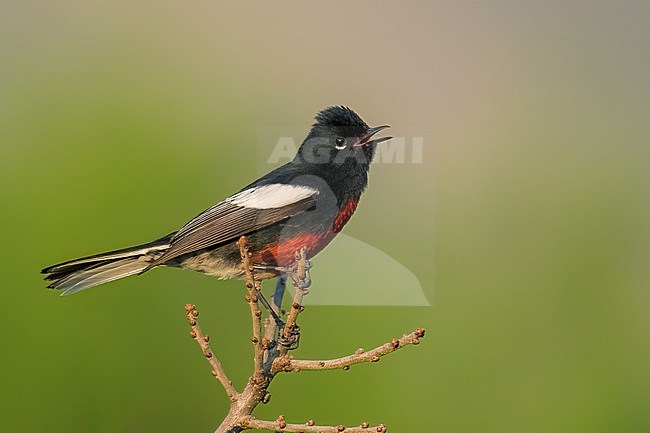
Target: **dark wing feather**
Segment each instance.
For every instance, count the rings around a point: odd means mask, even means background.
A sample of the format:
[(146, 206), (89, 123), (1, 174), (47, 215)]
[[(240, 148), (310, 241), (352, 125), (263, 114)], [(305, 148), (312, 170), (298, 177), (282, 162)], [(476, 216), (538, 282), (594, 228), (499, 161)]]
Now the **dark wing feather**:
[(170, 248), (147, 268), (143, 272), (155, 266), (184, 255), (228, 242), (234, 241), (245, 235), (280, 222), (298, 214), (314, 206), (315, 202), (313, 195), (277, 208), (260, 209), (237, 205), (228, 201), (224, 201), (207, 210), (192, 220), (177, 233), (172, 239)]

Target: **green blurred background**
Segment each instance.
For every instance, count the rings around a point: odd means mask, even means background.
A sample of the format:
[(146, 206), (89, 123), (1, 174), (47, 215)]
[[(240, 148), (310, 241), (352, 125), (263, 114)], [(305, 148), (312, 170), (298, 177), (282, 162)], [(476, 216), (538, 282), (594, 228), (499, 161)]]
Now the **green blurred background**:
[[(9, 1), (0, 4), (0, 210), (2, 217), (2, 277), (0, 430), (27, 432), (210, 432), (225, 414), (228, 402), (188, 333), (183, 307), (189, 301), (201, 307), (202, 322), (236, 385), (244, 384), (250, 369), (249, 323), (240, 282), (219, 282), (195, 273), (163, 269), (64, 298), (44, 289), (38, 270), (51, 263), (150, 240), (178, 228), (188, 219), (259, 175), (256, 156), (274, 145), (257, 139), (261, 127), (307, 127), (316, 111), (330, 104), (350, 104), (370, 123), (391, 123), (393, 135), (411, 136), (425, 130), (423, 164), (379, 164), (373, 169), (370, 189), (345, 232), (384, 251), (416, 273), (432, 307), (310, 307), (302, 317), (303, 341), (298, 354), (306, 358), (344, 355), (361, 345), (369, 347), (421, 325), (430, 330), (422, 345), (347, 371), (285, 375), (271, 385), (272, 401), (255, 412), (260, 417), (350, 425), (364, 420), (386, 423), (392, 431), (471, 432), (650, 432), (650, 109), (649, 2), (432, 2), (222, 3), (202, 1)], [(319, 272), (353, 273), (353, 262), (348, 269), (319, 268)]]

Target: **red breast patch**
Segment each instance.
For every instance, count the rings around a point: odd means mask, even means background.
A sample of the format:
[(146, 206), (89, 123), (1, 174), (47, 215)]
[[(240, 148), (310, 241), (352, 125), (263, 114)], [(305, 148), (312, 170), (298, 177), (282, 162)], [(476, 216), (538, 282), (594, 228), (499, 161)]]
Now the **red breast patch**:
[(335, 220), (333, 224), (333, 232), (336, 233), (340, 232), (343, 228), (345, 224), (349, 221), (356, 209), (358, 204), (358, 200), (349, 200), (338, 213)]
[(302, 248), (307, 248), (310, 254), (315, 255), (331, 240), (332, 236), (327, 234), (309, 233), (305, 233), (295, 237), (281, 240), (279, 244), (270, 245), (266, 248), (253, 255), (253, 262), (258, 263), (276, 263), (281, 266), (288, 266), (295, 262), (294, 254)]

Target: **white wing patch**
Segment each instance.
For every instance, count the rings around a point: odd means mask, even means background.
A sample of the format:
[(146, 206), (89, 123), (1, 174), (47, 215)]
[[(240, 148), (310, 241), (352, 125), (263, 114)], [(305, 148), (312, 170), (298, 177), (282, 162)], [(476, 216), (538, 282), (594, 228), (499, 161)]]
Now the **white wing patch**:
[(232, 196), (224, 201), (239, 206), (258, 209), (268, 209), (279, 208), (318, 194), (318, 190), (306, 186), (283, 184), (270, 184), (257, 187), (246, 190)]

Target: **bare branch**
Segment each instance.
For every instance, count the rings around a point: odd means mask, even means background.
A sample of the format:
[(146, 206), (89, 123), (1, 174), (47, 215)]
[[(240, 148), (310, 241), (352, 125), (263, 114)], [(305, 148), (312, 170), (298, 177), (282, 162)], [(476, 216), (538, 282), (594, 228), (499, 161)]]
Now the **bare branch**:
[(202, 333), (196, 318), (199, 314), (199, 313), (194, 304), (186, 304), (185, 308), (187, 317), (191, 327), (190, 336), (196, 340), (208, 361), (213, 368), (212, 373), (221, 383), (225, 390), (231, 401), (235, 401), (238, 399), (239, 395), (228, 378), (220, 362), (211, 349), (209, 343), (209, 336)]
[(263, 362), (262, 331), (261, 317), (262, 313), (258, 305), (258, 292), (260, 287), (255, 280), (253, 273), (254, 268), (250, 262), (251, 254), (248, 248), (246, 238), (242, 236), (238, 242), (243, 266), (245, 271), (246, 285), (248, 292), (246, 299), (249, 304), (251, 312), (253, 336), (251, 340), (254, 345), (254, 377), (258, 379), (263, 375)]
[[(309, 292), (295, 284), (295, 292), (291, 308), (287, 316), (287, 320), (284, 328), (282, 331), (282, 338), (285, 343), (279, 347), (279, 352), (281, 356), (286, 355), (290, 347), (289, 343), (299, 339), (299, 329), (297, 325), (297, 316), (305, 309), (302, 305), (303, 297)], [(302, 248), (299, 252), (296, 253), (296, 279), (300, 282), (304, 282), (307, 275), (307, 264), (306, 249)]]
[(263, 429), (282, 432), (309, 433), (368, 433), (372, 432), (383, 433), (387, 431), (385, 426), (382, 424), (375, 426), (371, 426), (367, 423), (363, 423), (360, 427), (346, 427), (342, 425), (336, 426), (318, 426), (312, 421), (302, 424), (290, 424), (285, 422), (282, 415), (275, 421), (259, 420), (251, 416), (242, 418), (242, 427), (252, 429)]
[[(331, 433), (367, 433), (372, 432), (383, 433), (387, 430), (384, 425), (371, 426), (366, 422), (357, 427), (333, 426), (317, 426), (313, 420), (303, 424), (287, 424), (282, 415), (275, 421), (258, 420), (251, 415), (257, 405), (268, 402), (270, 395), (267, 390), (271, 382), (278, 373), (283, 371), (322, 370), (342, 368), (349, 369), (351, 365), (366, 362), (377, 362), (383, 356), (407, 345), (418, 345), (425, 332), (422, 328), (369, 351), (358, 350), (355, 354), (335, 359), (323, 360), (295, 360), (287, 351), (297, 348), (300, 336), (300, 329), (297, 323), (298, 315), (305, 309), (302, 305), (303, 298), (308, 292), (304, 287), (308, 285), (308, 265), (305, 248), (296, 253), (296, 263), (295, 272), (291, 275), (296, 291), (284, 328), (279, 329), (275, 321), (267, 317), (262, 328), (262, 312), (259, 307), (261, 283), (255, 281), (251, 259), (251, 254), (247, 246), (246, 238), (242, 237), (238, 242), (246, 281), (247, 294), (246, 298), (251, 312), (254, 349), (254, 371), (243, 391), (239, 394), (228, 379), (219, 361), (210, 348), (207, 335), (203, 335), (197, 322), (198, 312), (195, 305), (186, 304), (186, 313), (192, 329), (191, 336), (197, 340), (204, 354), (213, 368), (213, 375), (218, 378), (231, 400), (229, 412), (214, 433), (238, 433), (247, 429), (265, 429), (278, 432)], [(276, 292), (271, 307), (279, 316), (281, 312), (280, 307), (284, 287), (276, 286)]]
[(394, 339), (390, 342), (369, 351), (358, 349), (354, 354), (340, 358), (325, 360), (297, 360), (290, 357), (279, 358), (274, 362), (273, 371), (276, 372), (284, 371), (289, 372), (298, 372), (302, 370), (314, 370), (347, 369), (354, 364), (369, 362), (378, 362), (382, 356), (384, 356), (408, 345), (419, 345), (420, 339), (425, 336), (425, 330), (420, 328), (409, 334), (404, 335), (399, 339)]

